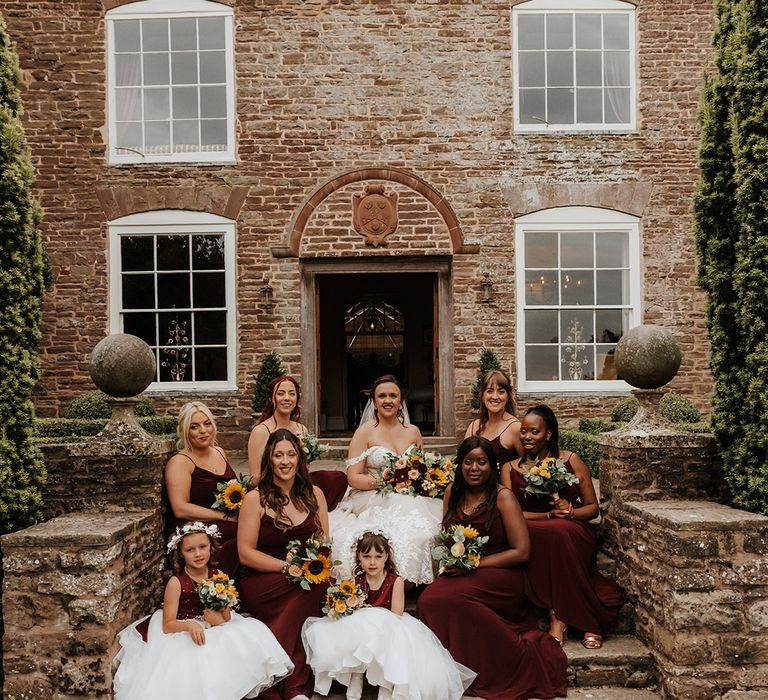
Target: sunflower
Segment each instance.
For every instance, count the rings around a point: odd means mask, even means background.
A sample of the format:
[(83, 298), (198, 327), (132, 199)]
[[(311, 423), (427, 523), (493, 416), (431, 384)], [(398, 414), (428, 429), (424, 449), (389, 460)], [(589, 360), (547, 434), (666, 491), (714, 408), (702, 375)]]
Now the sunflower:
[(343, 580), (339, 586), (340, 591), (344, 594), (348, 596), (354, 594), (356, 590), (356, 586), (354, 582), (350, 580)]
[(228, 485), (222, 494), (221, 498), (225, 507), (229, 510), (239, 510), (246, 494), (244, 487), (239, 482), (235, 481)]
[(479, 535), (479, 531), (474, 528), (469, 526), (464, 526), (464, 534), (466, 539), (476, 539)]
[(427, 471), (425, 478), (431, 483), (442, 486), (447, 485), (448, 481), (448, 474), (441, 469), (437, 468), (432, 468)]
[(342, 614), (346, 612), (347, 608), (346, 602), (339, 600), (338, 599), (335, 603), (335, 610), (337, 613)]
[(314, 584), (321, 583), (330, 577), (331, 563), (328, 558), (319, 554), (317, 558), (305, 561), (302, 567), (305, 579), (309, 582)]

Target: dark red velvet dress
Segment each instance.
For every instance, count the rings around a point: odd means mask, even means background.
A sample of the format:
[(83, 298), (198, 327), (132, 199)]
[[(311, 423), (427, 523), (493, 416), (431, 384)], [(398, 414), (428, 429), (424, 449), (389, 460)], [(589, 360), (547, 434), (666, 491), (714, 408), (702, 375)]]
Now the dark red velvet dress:
[[(418, 601), (419, 618), (431, 628), (456, 661), (476, 672), (478, 676), (467, 693), (491, 700), (526, 700), (530, 698), (565, 697), (567, 689), (566, 672), (567, 661), (564, 652), (551, 636), (539, 631), (524, 594), (524, 579), (520, 568), (479, 568), (466, 574), (454, 577), (440, 576), (424, 590)], [(490, 539), (485, 549), (485, 554), (497, 553), (509, 548), (500, 512), (496, 511), (489, 531), (485, 529), (485, 509), (469, 517), (459, 510), (451, 514), (447, 524), (470, 524)]]
[[(240, 576), (240, 597), (244, 610), (252, 614), (269, 627), (295, 666), (294, 672), (280, 683), (259, 695), (262, 700), (287, 700), (301, 694), (312, 697), (314, 682), (311, 670), (306, 661), (306, 656), (301, 637), (301, 629), (307, 618), (320, 615), (327, 591), (328, 584), (313, 585), (309, 591), (290, 581), (284, 573), (259, 572), (243, 565)], [(318, 529), (312, 515), (308, 514), (303, 522), (284, 531), (275, 526), (273, 518), (265, 513), (261, 518), (257, 547), (259, 551), (284, 561), (288, 542), (297, 539), (305, 542)]]
[[(531, 542), (531, 552), (529, 561), (524, 568), (526, 596), (536, 605), (547, 610), (554, 609), (557, 617), (568, 625), (582, 631), (604, 634), (611, 626), (623, 602), (623, 597), (616, 585), (601, 575), (596, 569), (597, 535), (594, 527), (583, 520), (553, 519), (527, 520)], [(525, 484), (524, 477), (515, 469), (511, 469), (512, 488), (524, 512), (548, 512), (551, 508), (549, 500), (528, 495), (524, 492)], [(575, 508), (582, 506), (578, 486), (572, 485), (560, 491), (559, 495), (573, 504)], [(572, 465), (566, 460), (565, 467), (573, 473)]]
[(392, 596), (394, 585), (397, 580), (398, 576), (388, 571), (379, 589), (371, 589), (368, 584), (364, 574), (356, 576), (355, 581), (362, 589), (366, 595), (366, 603), (373, 607), (382, 607), (391, 610), (392, 602)]

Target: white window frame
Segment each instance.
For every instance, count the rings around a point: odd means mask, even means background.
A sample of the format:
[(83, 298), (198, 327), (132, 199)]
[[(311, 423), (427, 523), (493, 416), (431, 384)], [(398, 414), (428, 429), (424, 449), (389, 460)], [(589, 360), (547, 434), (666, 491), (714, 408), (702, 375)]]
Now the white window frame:
[[(592, 394), (629, 391), (633, 387), (621, 380), (581, 380), (575, 381), (553, 380), (526, 380), (526, 338), (525, 315), (526, 306), (525, 273), (525, 233), (529, 232), (622, 230), (628, 231), (628, 241), (630, 329), (642, 322), (641, 280), (640, 221), (638, 217), (608, 209), (575, 206), (548, 209), (521, 216), (515, 220), (516, 282), (516, 314), (518, 393), (573, 393)], [(568, 305), (529, 308), (552, 309)]]
[(235, 285), (236, 269), (236, 249), (235, 221), (213, 214), (181, 210), (160, 210), (129, 215), (108, 222), (110, 285), (109, 283), (110, 333), (123, 333), (122, 312), (122, 269), (120, 240), (122, 236), (188, 234), (224, 235), (225, 285), (225, 300), (227, 312), (226, 332), (227, 336), (227, 380), (218, 381), (152, 382), (146, 391), (151, 393), (208, 392), (230, 392), (236, 390), (237, 326), (236, 289)]
[[(139, 0), (108, 11), (105, 16), (107, 39), (107, 95), (108, 161), (109, 165), (186, 162), (231, 164), (236, 162), (234, 49), (233, 32), (233, 9), (228, 6), (207, 0)], [(128, 19), (195, 18), (200, 17), (226, 17), (225, 25), (227, 132), (228, 147), (225, 151), (142, 154), (130, 151), (117, 150), (116, 125), (113, 116), (116, 112), (115, 101), (115, 90), (114, 21)]]
[[(636, 35), (636, 6), (622, 0), (529, 0), (512, 8), (512, 47), (514, 97), (514, 131), (539, 133), (562, 132), (628, 133), (637, 131), (637, 97), (639, 89), (637, 46)], [(546, 123), (536, 124), (520, 123), (520, 97), (519, 64), (516, 40), (518, 29), (518, 19), (521, 14), (550, 14), (564, 12), (578, 14), (584, 12), (612, 13), (629, 15), (630, 92), (630, 122), (626, 124), (593, 123), (553, 124)]]

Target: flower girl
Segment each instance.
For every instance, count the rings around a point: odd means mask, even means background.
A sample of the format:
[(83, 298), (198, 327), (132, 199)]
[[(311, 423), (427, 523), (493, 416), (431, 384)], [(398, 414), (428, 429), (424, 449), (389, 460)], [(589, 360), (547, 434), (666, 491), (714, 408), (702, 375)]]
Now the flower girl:
[[(390, 542), (380, 530), (365, 531), (357, 540), (355, 551), (356, 571), (355, 587), (365, 594), (367, 606), (360, 608), (356, 601), (350, 599), (348, 607), (357, 611), (344, 617), (343, 607), (326, 606), (335, 612), (327, 618), (309, 618), (303, 628), (302, 636), (308, 660), (315, 674), (315, 691), (324, 695), (328, 694), (333, 679), (347, 686), (347, 700), (359, 700), (362, 694), (364, 674), (370, 684), (379, 686), (378, 700), (458, 700), (475, 678), (475, 673), (454, 661), (431, 631), (419, 621), (404, 612), (404, 582), (395, 570)], [(339, 584), (340, 589), (353, 587), (352, 581)]]
[[(146, 644), (133, 623), (118, 634), (122, 649), (115, 660), (120, 664), (114, 679), (115, 700), (166, 700), (171, 697), (189, 700), (238, 700), (255, 697), (293, 670), (293, 664), (267, 627), (260, 621), (244, 618), (230, 609), (230, 604), (237, 601), (236, 592), (228, 580), (209, 564), (219, 535), (217, 526), (194, 522), (178, 528), (169, 540), (168, 549), (174, 572), (165, 589), (163, 608), (151, 616)], [(201, 584), (216, 601), (216, 610), (204, 608), (198, 589)], [(210, 580), (218, 573), (218, 580)]]

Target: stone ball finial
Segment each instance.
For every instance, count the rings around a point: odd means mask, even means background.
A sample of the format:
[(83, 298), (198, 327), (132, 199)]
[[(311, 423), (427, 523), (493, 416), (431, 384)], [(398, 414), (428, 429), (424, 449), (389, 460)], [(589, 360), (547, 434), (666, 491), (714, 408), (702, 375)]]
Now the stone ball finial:
[(615, 363), (619, 377), (634, 387), (645, 390), (658, 389), (673, 379), (679, 369), (682, 359), (682, 353), (678, 343), (670, 331), (659, 326), (643, 324), (633, 328), (623, 335), (616, 347)]
[(90, 363), (90, 375), (97, 387), (112, 397), (123, 398), (136, 396), (145, 390), (155, 378), (156, 362), (154, 354), (150, 348), (142, 339), (130, 334), (117, 333), (107, 336), (98, 343), (92, 352)]

